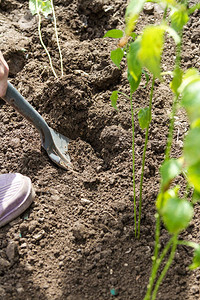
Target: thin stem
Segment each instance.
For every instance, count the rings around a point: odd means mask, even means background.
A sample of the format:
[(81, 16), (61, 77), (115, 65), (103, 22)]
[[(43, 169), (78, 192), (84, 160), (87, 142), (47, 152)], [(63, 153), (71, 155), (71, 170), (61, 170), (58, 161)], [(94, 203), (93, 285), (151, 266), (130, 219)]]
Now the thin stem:
[(189, 15), (193, 13), (196, 9), (200, 9), (200, 3), (197, 3), (197, 4), (188, 9), (188, 13)]
[(162, 262), (169, 250), (173, 242), (173, 236), (168, 242), (164, 249), (163, 250), (160, 256), (160, 257), (155, 260), (155, 264), (153, 264), (151, 275), (149, 281), (148, 289), (146, 294), (144, 300), (149, 300), (150, 298), (153, 287), (154, 282), (157, 274), (157, 272)]
[(64, 75), (63, 68), (63, 62), (61, 50), (59, 42), (57, 27), (56, 17), (54, 7), (53, 0), (51, 0), (52, 12), (53, 14), (54, 24), (56, 39), (59, 52), (60, 57), (61, 73), (62, 77)]
[(42, 38), (41, 29), (41, 17), (38, 7), (38, 0), (36, 2), (36, 6), (38, 18), (39, 19), (38, 24), (38, 29), (39, 37), (41, 44), (43, 47), (49, 59), (49, 62), (53, 73), (56, 78), (57, 78), (57, 75), (53, 67), (52, 60), (50, 54), (45, 45)]
[(122, 92), (118, 91), (118, 94), (120, 94), (127, 98), (129, 100), (130, 100), (132, 96), (129, 97), (129, 96)]
[(155, 300), (156, 298), (157, 293), (160, 285), (166, 274), (168, 270), (171, 265), (174, 258), (178, 242), (177, 237), (177, 235), (175, 235), (171, 238), (173, 239), (173, 243), (170, 255), (163, 270), (156, 283), (152, 296), (152, 300)]
[(188, 246), (195, 249), (199, 246), (197, 243), (190, 241), (179, 240), (178, 243), (180, 245)]
[(169, 131), (168, 136), (166, 149), (165, 154), (165, 160), (168, 160), (170, 158), (171, 150), (173, 139), (173, 135), (174, 127), (175, 117), (177, 109), (178, 100), (178, 96), (175, 96), (172, 107), (172, 115), (170, 120)]
[(155, 240), (154, 256), (153, 266), (155, 264), (158, 258), (158, 256), (160, 245), (159, 241), (160, 233), (160, 216), (157, 212), (155, 216), (156, 220), (156, 225)]
[(168, 5), (166, 5), (163, 16), (163, 20), (166, 20), (167, 15)]
[[(174, 97), (174, 99), (172, 107), (172, 114), (169, 127), (169, 131), (168, 136), (167, 145), (165, 153), (165, 160), (168, 160), (170, 157), (171, 150), (173, 139), (173, 135), (174, 127), (175, 117), (177, 110), (177, 106), (179, 98), (179, 94), (177, 92)], [(180, 68), (181, 58), (181, 50), (182, 44), (181, 42), (177, 45), (176, 50), (176, 54), (175, 69), (176, 69)], [(181, 40), (182, 38), (182, 31), (180, 34)]]
[(135, 142), (135, 137), (134, 120), (134, 114), (133, 105), (133, 101), (132, 97), (133, 93), (131, 91), (130, 100), (131, 106), (131, 110), (132, 128), (132, 169), (133, 185), (134, 203), (134, 221), (135, 235), (136, 238), (137, 234), (137, 219), (136, 204), (136, 200), (135, 183), (135, 146), (134, 148)]
[(143, 182), (144, 172), (145, 162), (146, 154), (148, 139), (149, 129), (151, 121), (151, 113), (152, 105), (153, 93), (155, 81), (155, 77), (153, 77), (151, 89), (150, 94), (149, 111), (149, 119), (146, 130), (145, 137), (145, 143), (143, 153), (142, 164), (142, 168), (140, 182), (140, 187), (139, 204), (139, 210), (138, 227), (138, 240), (140, 237), (140, 229), (141, 217), (142, 199), (142, 192)]

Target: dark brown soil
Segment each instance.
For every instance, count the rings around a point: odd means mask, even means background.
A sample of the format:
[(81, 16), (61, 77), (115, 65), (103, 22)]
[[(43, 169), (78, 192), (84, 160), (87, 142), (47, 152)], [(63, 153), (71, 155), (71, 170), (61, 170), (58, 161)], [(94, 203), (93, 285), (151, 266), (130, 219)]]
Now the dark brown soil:
[[(127, 3), (123, 0), (62, 0), (55, 0), (55, 6), (59, 33), (64, 63), (64, 75), (62, 79), (55, 79), (52, 74), (47, 57), (39, 41), (37, 29), (37, 18), (31, 16), (28, 7), (28, 1), (0, 0), (0, 47), (10, 67), (10, 80), (20, 92), (39, 112), (51, 127), (70, 138), (70, 155), (76, 172), (62, 170), (52, 163), (41, 146), (40, 138), (35, 128), (1, 100), (0, 105), (0, 172), (19, 172), (30, 177), (36, 190), (36, 198), (28, 211), (10, 224), (0, 229), (0, 296), (2, 300), (20, 299), (83, 300), (133, 299), (143, 300), (151, 268), (151, 260), (154, 245), (155, 201), (159, 186), (159, 167), (163, 159), (167, 134), (172, 96), (166, 84), (157, 82), (154, 96), (152, 121), (147, 152), (143, 197), (141, 232), (141, 240), (134, 239), (131, 142), (132, 138), (130, 102), (121, 96), (118, 106), (120, 111), (115, 111), (111, 106), (109, 98), (113, 90), (118, 89), (126, 94), (129, 90), (126, 74), (126, 67), (123, 62), (121, 70), (117, 69), (110, 60), (110, 51), (116, 47), (116, 42), (102, 37), (108, 29), (124, 28), (124, 14)], [(157, 299), (162, 300), (189, 300), (200, 299), (200, 270), (192, 272), (187, 269), (192, 259), (192, 251), (185, 247), (179, 247), (173, 264), (160, 288)], [(199, 12), (194, 12), (185, 30), (182, 63), (184, 67), (200, 67), (199, 56), (200, 29)], [(53, 27), (52, 18), (44, 19), (42, 29), (44, 40), (52, 56), (55, 68), (59, 73), (59, 59)], [(182, 148), (182, 140), (188, 126), (181, 111), (177, 116), (174, 139), (173, 156), (179, 156)], [(195, 207), (195, 217), (188, 229), (182, 234), (186, 239), (200, 242), (200, 209), (198, 203)], [(144, 134), (136, 122), (136, 183), (138, 188), (144, 139)], [(150, 84), (144, 89), (145, 79), (135, 95), (135, 108), (147, 106)], [(162, 16), (155, 5), (154, 11), (142, 13), (137, 28), (138, 33), (147, 22), (153, 23)], [(174, 47), (169, 41), (164, 58), (164, 68), (172, 70), (174, 59)], [(164, 227), (161, 231), (161, 248), (169, 237)], [(111, 289), (118, 291), (118, 295), (112, 297)]]

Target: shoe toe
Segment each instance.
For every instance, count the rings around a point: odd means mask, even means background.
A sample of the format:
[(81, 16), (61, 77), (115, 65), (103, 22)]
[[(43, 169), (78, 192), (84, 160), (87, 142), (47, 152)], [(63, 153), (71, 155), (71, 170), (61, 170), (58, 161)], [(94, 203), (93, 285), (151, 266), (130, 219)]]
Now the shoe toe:
[(27, 209), (33, 200), (34, 194), (30, 178), (29, 178), (18, 173), (12, 173), (10, 174), (4, 174), (0, 175), (0, 227), (4, 225), (12, 220), (17, 217)]

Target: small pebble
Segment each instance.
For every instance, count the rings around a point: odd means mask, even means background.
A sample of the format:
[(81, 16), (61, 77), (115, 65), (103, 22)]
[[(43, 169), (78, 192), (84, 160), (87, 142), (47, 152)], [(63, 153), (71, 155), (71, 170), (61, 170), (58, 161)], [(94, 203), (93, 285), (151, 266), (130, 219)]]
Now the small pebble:
[(13, 242), (9, 242), (6, 249), (6, 254), (10, 262), (12, 262), (18, 258), (18, 248), (17, 243)]
[(7, 259), (1, 258), (0, 259), (0, 267), (5, 268), (10, 266), (10, 265), (9, 261), (5, 260)]
[(81, 200), (80, 201), (82, 205), (90, 204), (92, 202), (90, 200), (85, 198), (81, 198)]

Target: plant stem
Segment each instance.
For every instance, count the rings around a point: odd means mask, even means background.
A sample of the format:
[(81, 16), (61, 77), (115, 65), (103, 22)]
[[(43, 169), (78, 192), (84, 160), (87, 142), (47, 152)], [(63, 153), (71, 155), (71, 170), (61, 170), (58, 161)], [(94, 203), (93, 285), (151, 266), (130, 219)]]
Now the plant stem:
[(178, 96), (175, 96), (172, 107), (172, 114), (169, 127), (169, 131), (168, 136), (167, 145), (165, 153), (165, 160), (168, 160), (170, 157), (171, 150), (173, 139), (173, 137), (174, 125), (176, 112), (177, 110)]
[(57, 27), (56, 17), (54, 7), (53, 0), (51, 0), (52, 12), (53, 14), (54, 24), (56, 39), (59, 52), (60, 57), (61, 73), (62, 77), (64, 75), (63, 70), (63, 62), (61, 50), (59, 42)]
[(178, 243), (180, 245), (188, 246), (195, 249), (198, 247), (196, 246), (199, 246), (197, 243), (190, 241), (179, 240)]
[(136, 200), (135, 183), (135, 146), (134, 148), (135, 142), (135, 136), (134, 121), (134, 117), (133, 102), (133, 98), (132, 100), (133, 93), (131, 92), (130, 96), (131, 110), (132, 128), (132, 175), (133, 185), (134, 203), (134, 221), (135, 237), (137, 236), (137, 219), (136, 204)]
[(43, 47), (49, 59), (49, 62), (53, 73), (56, 78), (57, 78), (57, 75), (53, 67), (52, 60), (50, 54), (45, 45), (42, 38), (41, 29), (41, 17), (38, 7), (38, 0), (36, 2), (36, 6), (38, 18), (39, 19), (38, 24), (38, 29), (39, 37), (41, 44)]
[(139, 204), (139, 210), (138, 227), (138, 240), (140, 237), (140, 229), (141, 217), (142, 199), (142, 192), (143, 182), (144, 172), (145, 162), (146, 154), (148, 139), (149, 129), (151, 121), (151, 113), (152, 105), (153, 93), (155, 81), (155, 77), (153, 77), (151, 89), (150, 93), (149, 110), (149, 118), (146, 130), (145, 137), (145, 143), (143, 153), (142, 164), (142, 168), (140, 182), (140, 187)]
[[(168, 137), (167, 145), (165, 153), (165, 160), (168, 160), (170, 157), (171, 150), (173, 139), (173, 135), (174, 125), (175, 117), (177, 110), (177, 106), (179, 98), (179, 94), (177, 92), (174, 97), (174, 99), (172, 107), (172, 114), (170, 122)], [(181, 58), (181, 52), (182, 42), (181, 42), (177, 45), (176, 50), (176, 54), (175, 69), (178, 68), (180, 68)], [(180, 32), (180, 36), (182, 40), (182, 32)]]
[(158, 258), (158, 256), (160, 245), (159, 241), (160, 233), (160, 216), (157, 212), (155, 215), (156, 221), (156, 225), (155, 240), (154, 256), (154, 260), (153, 265), (155, 264)]
[(163, 250), (160, 256), (160, 257), (153, 261), (156, 262), (153, 265), (151, 275), (149, 281), (148, 289), (146, 294), (144, 300), (149, 300), (150, 298), (153, 287), (154, 282), (157, 274), (157, 272), (163, 260), (170, 248), (173, 242), (173, 236), (168, 242), (164, 249)]
[(172, 238), (173, 243), (170, 255), (163, 270), (156, 283), (152, 296), (152, 300), (155, 300), (156, 298), (157, 292), (161, 283), (165, 276), (168, 270), (171, 265), (174, 258), (174, 257), (176, 250), (178, 242), (177, 237), (177, 235), (174, 235)]

